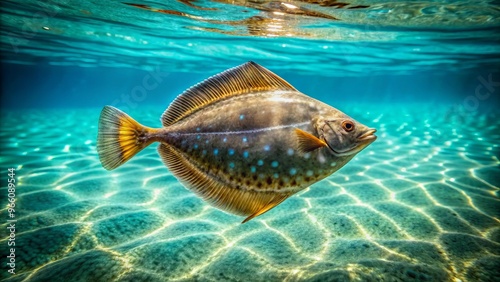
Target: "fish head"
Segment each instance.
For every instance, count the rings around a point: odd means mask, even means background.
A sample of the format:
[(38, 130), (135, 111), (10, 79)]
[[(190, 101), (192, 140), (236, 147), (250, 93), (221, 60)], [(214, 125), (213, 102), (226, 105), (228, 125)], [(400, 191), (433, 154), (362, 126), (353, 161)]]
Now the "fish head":
[(352, 156), (362, 150), (376, 140), (377, 136), (374, 135), (376, 129), (368, 127), (345, 115), (340, 115), (342, 116), (320, 118), (316, 120), (316, 127), (320, 137), (327, 145), (332, 154), (338, 157), (343, 156)]

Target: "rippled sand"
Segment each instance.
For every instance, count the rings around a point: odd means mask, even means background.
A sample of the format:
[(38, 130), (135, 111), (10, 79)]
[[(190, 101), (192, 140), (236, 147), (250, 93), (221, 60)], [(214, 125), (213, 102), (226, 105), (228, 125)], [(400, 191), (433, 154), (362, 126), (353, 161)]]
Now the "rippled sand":
[[(108, 172), (101, 167), (95, 149), (96, 125), (100, 109), (2, 112), (1, 147), (4, 185), (8, 166), (17, 168), (16, 276), (2, 270), (0, 278), (10, 281), (161, 281), (169, 280), (234, 281), (358, 281), (375, 280), (394, 281), (492, 281), (500, 278), (500, 161), (500, 127), (498, 115), (482, 116), (435, 107), (408, 107), (403, 106), (386, 109), (377, 106), (340, 108), (365, 124), (378, 128), (379, 139), (337, 173), (287, 200), (271, 211), (245, 224), (239, 224), (243, 218), (227, 214), (207, 205), (179, 184), (162, 164), (153, 145), (117, 171)], [(163, 109), (141, 109), (130, 114), (145, 124), (159, 126), (159, 117)], [(0, 188), (2, 208), (6, 203), (7, 188)], [(2, 238), (6, 237), (6, 224), (2, 220)], [(3, 251), (8, 242), (3, 239), (0, 243)]]

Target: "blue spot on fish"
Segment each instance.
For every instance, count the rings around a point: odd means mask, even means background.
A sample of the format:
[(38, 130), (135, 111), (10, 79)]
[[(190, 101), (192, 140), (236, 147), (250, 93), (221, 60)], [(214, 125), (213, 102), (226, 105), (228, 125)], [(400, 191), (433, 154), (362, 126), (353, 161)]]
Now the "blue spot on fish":
[(249, 156), (249, 152), (248, 151), (244, 151), (243, 153), (243, 157), (246, 158), (250, 157)]
[(246, 137), (243, 137), (242, 141), (245, 143), (248, 141)]
[(277, 161), (273, 161), (271, 164), (272, 167), (275, 168), (279, 166), (279, 163)]
[(214, 155), (218, 155), (218, 151), (219, 153), (218, 149), (214, 149), (213, 152)]
[(289, 156), (293, 156), (294, 154), (294, 150), (290, 148), (287, 150), (287, 155)]
[(265, 145), (264, 148), (265, 151), (270, 151), (270, 146), (269, 145)]
[(193, 148), (194, 146), (194, 149), (198, 149), (198, 144), (194, 144)]
[(306, 175), (310, 177), (311, 176), (313, 175), (313, 171), (312, 170), (308, 170), (306, 173)]
[(195, 138), (199, 140), (201, 137), (200, 135), (196, 135), (198, 136)]
[(235, 166), (234, 162), (230, 162), (229, 165), (229, 166), (232, 170)]
[(229, 155), (234, 155), (235, 151), (234, 149), (229, 149), (228, 152)]
[(207, 151), (205, 150), (203, 150), (202, 153), (202, 155), (206, 155)]
[(276, 180), (277, 179), (279, 178), (279, 174), (278, 173), (274, 173), (273, 176)]
[(292, 175), (292, 176), (296, 174), (297, 172), (298, 171), (294, 168), (291, 168), (289, 171), (290, 175)]
[(200, 132), (198, 131), (202, 130), (198, 127), (196, 129), (196, 131)]
[(251, 169), (251, 173), (255, 173), (256, 171), (256, 167), (252, 166), (251, 165), (250, 171)]
[(243, 120), (245, 117), (245, 115), (241, 114), (239, 117), (240, 120)]
[(257, 164), (260, 166), (262, 166), (264, 164), (263, 160), (258, 160)]
[(223, 141), (224, 143), (227, 142), (227, 138), (223, 138)]

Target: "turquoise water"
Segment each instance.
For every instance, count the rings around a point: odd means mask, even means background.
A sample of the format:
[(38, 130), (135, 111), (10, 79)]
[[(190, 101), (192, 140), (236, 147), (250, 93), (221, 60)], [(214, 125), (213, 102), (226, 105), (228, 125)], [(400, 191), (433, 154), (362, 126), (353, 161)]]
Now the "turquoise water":
[[(3, 281), (496, 281), (500, 280), (500, 137), (499, 6), (497, 1), (416, 1), (398, 2), (376, 1), (177, 1), (161, 2), (77, 1), (23, 2), (3, 1), (1, 7), (2, 90), (0, 143), (1, 179), (0, 245)], [(242, 218), (212, 208), (180, 184), (163, 164), (152, 145), (121, 167), (110, 172), (102, 168), (96, 150), (97, 123), (103, 105), (115, 105), (145, 125), (160, 127), (160, 116), (171, 101), (185, 89), (214, 74), (251, 60), (277, 73), (302, 92), (336, 107), (364, 124), (377, 129), (378, 139), (339, 171), (290, 198), (267, 213), (241, 225)], [(8, 168), (16, 168), (15, 222), (9, 222)], [(15, 248), (15, 275), (9, 273), (9, 263), (10, 248)], [(15, 246), (9, 246), (9, 226), (15, 223)]]

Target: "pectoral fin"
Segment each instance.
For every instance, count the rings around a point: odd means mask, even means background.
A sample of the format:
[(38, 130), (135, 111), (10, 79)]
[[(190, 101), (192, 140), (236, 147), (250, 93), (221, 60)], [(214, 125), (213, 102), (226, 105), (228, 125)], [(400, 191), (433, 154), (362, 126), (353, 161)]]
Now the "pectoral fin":
[(299, 151), (306, 153), (306, 152), (310, 152), (323, 147), (326, 147), (327, 145), (324, 141), (313, 135), (307, 132), (297, 128), (296, 127), (295, 132), (298, 142), (298, 147)]

